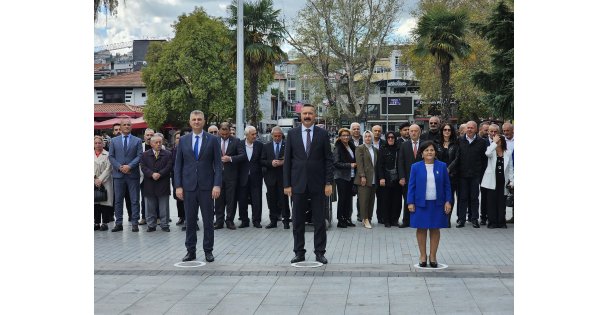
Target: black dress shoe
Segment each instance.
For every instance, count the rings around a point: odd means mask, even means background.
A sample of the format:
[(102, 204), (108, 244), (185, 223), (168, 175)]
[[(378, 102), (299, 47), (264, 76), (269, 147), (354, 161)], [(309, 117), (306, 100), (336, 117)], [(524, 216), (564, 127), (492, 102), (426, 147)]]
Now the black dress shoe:
[[(277, 228), (277, 223), (276, 221), (272, 221), (267, 225), (265, 227), (266, 229)], [(255, 222), (254, 225), (255, 227)]]
[(487, 221), (488, 220), (483, 219), (480, 221), (480, 225), (486, 225)]
[(100, 225), (99, 224), (95, 224), (94, 226), (94, 230), (100, 230)]
[(132, 232), (139, 232), (139, 230), (138, 225), (132, 225)]
[(326, 258), (325, 259), (324, 255), (316, 255), (316, 261), (321, 263), (323, 264), (327, 264), (328, 262)]
[(168, 227), (164, 227), (160, 229), (162, 229), (162, 231), (166, 232), (170, 232), (170, 228)]
[(474, 219), (473, 221), (472, 219), (472, 224), (474, 228), (480, 228), (480, 226), (478, 220)]
[(351, 227), (355, 227), (356, 226), (351, 220), (347, 220), (346, 224)]
[(384, 226), (388, 228), (392, 227), (391, 226), (391, 225), (388, 221), (384, 223)]
[(101, 231), (107, 231), (108, 229), (108, 225), (104, 223), (102, 225), (101, 223), (100, 230)]
[(462, 221), (457, 221), (456, 229), (457, 228), (461, 228), (465, 226), (465, 223)]
[(406, 228), (410, 226), (409, 224), (403, 223), (401, 224), (399, 224), (399, 228)]
[(206, 252), (205, 254), (205, 258), (207, 262), (212, 262), (214, 261), (214, 257), (212, 253), (210, 252)]
[(188, 261), (192, 261), (196, 259), (196, 252), (194, 251), (190, 252), (189, 250), (182, 260), (184, 262)]
[(391, 222), (391, 226), (399, 226), (399, 224), (398, 220), (395, 220)]
[(347, 223), (343, 222), (338, 222), (337, 225), (338, 228), (346, 228), (348, 227)]
[(214, 230), (218, 230), (223, 228), (223, 224), (216, 224), (218, 223), (214, 224)]
[(152, 232), (156, 231), (156, 227), (148, 227), (146, 231), (147, 232)]
[(237, 227), (240, 228), (245, 228), (249, 227), (249, 222), (243, 222)]
[(179, 218), (179, 219), (176, 223), (176, 225), (180, 225), (184, 224), (184, 219), (183, 218)]
[(384, 220), (379, 218), (377, 218), (378, 224), (384, 224)]
[(226, 222), (226, 226), (228, 229), (235, 230), (236, 228), (235, 224), (233, 222), (227, 221)]
[(428, 256), (427, 258), (424, 262), (420, 262), (419, 260), (419, 267), (425, 268), (426, 267), (427, 267)]
[(438, 267), (438, 263), (436, 262), (432, 262), (432, 261), (429, 263), (431, 268), (436, 268)]
[(300, 262), (305, 261), (305, 259), (304, 255), (296, 255), (295, 257), (291, 259), (291, 263), (296, 263)]
[(284, 229), (290, 229), (290, 226), (288, 221), (284, 221), (286, 222), (283, 222), (284, 226)]
[(262, 224), (261, 226), (260, 222), (255, 222), (254, 221), (253, 226), (257, 228), (262, 228)]
[(123, 230), (123, 226), (121, 225), (115, 225), (115, 227), (110, 231), (113, 232), (121, 231)]
[(495, 229), (496, 228), (492, 223), (488, 223), (490, 224), (487, 224), (487, 228), (490, 229)]

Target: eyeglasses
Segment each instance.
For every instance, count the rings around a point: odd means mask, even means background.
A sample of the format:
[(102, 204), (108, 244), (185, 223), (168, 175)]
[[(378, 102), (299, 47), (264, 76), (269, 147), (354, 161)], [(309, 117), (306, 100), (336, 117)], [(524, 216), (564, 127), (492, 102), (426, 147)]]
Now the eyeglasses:
[(451, 129), (443, 129), (443, 131), (450, 131), (451, 133)]
[(219, 132), (217, 131), (212, 131), (209, 133), (213, 134), (217, 134)]
[(395, 139), (395, 137), (394, 136), (391, 136), (387, 137), (387, 139)]

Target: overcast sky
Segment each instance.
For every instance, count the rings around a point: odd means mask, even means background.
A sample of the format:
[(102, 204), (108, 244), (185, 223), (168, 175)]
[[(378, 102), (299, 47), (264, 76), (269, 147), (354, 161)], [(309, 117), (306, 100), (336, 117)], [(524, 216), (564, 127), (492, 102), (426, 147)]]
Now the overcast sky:
[[(119, 0), (117, 15), (107, 17), (103, 14), (99, 15), (95, 27), (94, 44), (98, 46), (131, 41), (136, 39), (157, 38), (173, 38), (173, 31), (171, 26), (180, 14), (192, 12), (196, 6), (202, 6), (210, 16), (227, 17), (227, 8), (231, 2), (219, 0), (201, 0), (197, 1), (187, 0)], [(281, 10), (285, 20), (289, 21), (297, 16), (297, 12), (304, 7), (305, 0), (274, 0), (274, 7)], [(419, 0), (403, 0), (405, 4), (404, 14), (401, 18), (395, 36), (407, 36), (415, 24), (415, 20), (408, 14)], [(286, 44), (283, 48), (289, 48)]]

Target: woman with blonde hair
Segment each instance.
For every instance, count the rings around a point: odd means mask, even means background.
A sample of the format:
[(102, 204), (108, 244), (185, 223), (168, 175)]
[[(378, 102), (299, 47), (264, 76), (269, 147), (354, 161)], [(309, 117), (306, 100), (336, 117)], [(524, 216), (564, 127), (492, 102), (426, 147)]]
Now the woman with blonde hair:
[(94, 221), (95, 225), (94, 230), (99, 230), (104, 231), (108, 230), (107, 223), (114, 221), (113, 198), (113, 189), (111, 173), (112, 173), (111, 165), (109, 159), (109, 154), (104, 148), (103, 138), (100, 136), (94, 136), (94, 186), (98, 188), (102, 186), (104, 187), (107, 193), (107, 199), (104, 201), (94, 202)]
[(350, 219), (348, 216), (353, 207), (352, 201), (353, 199), (353, 187), (356, 168), (356, 161), (355, 156), (356, 146), (349, 140), (351, 139), (350, 130), (346, 128), (341, 128), (338, 132), (338, 136), (333, 153), (335, 170), (334, 177), (337, 186), (338, 198), (338, 203), (337, 216), (338, 222), (337, 226), (340, 228), (345, 228), (349, 226)]
[(364, 132), (363, 137), (364, 143), (356, 148), (355, 154), (356, 158), (357, 171), (354, 182), (358, 187), (358, 193), (361, 217), (364, 227), (370, 229), (372, 228), (370, 221), (372, 217), (375, 200), (375, 193), (378, 181), (377, 174), (378, 149), (375, 148), (372, 143), (372, 132), (368, 130)]

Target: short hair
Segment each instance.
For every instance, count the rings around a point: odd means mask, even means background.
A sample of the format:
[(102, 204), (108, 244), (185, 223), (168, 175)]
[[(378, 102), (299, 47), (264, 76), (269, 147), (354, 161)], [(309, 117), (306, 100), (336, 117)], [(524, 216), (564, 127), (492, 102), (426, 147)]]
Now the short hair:
[(302, 108), (305, 107), (309, 107), (313, 108), (313, 109), (316, 113), (316, 109), (315, 106), (311, 105), (313, 104), (305, 103), (307, 104), (303, 104), (302, 107)]
[(472, 121), (469, 121), (465, 124), (468, 125), (470, 123), (474, 125), (475, 128), (477, 128), (477, 126), (478, 126), (476, 122), (471, 120)]
[(154, 142), (156, 138), (157, 139), (161, 141), (161, 145), (164, 138), (161, 136), (157, 134), (154, 134), (150, 139), (151, 143), (153, 140)]
[(94, 141), (95, 139), (99, 139), (103, 142), (104, 141), (103, 137), (99, 135), (95, 135), (94, 137)]
[(179, 135), (180, 135), (181, 138), (181, 131), (177, 130), (179, 131), (176, 131), (173, 135), (173, 139), (175, 140), (178, 134)]
[(271, 134), (275, 132), (276, 131), (280, 132), (282, 135), (283, 133), (282, 129), (278, 126), (276, 126), (272, 128), (271, 133)]
[(226, 129), (230, 130), (230, 124), (227, 122), (223, 122), (219, 124), (219, 129)]
[(154, 129), (150, 128), (146, 128), (145, 132), (143, 133), (147, 133), (148, 131), (152, 131), (154, 133), (155, 132)]
[(483, 122), (479, 125), (481, 126), (488, 125), (489, 127), (490, 123), (488, 122)]
[(499, 133), (501, 130), (501, 129), (499, 125), (498, 124), (494, 124), (494, 123), (489, 126), (490, 127), (496, 127)]
[(245, 127), (245, 134), (249, 134), (253, 129), (255, 132), (256, 128), (250, 125), (249, 125)]
[(121, 124), (119, 123), (114, 123), (112, 127), (113, 130), (114, 128), (114, 127), (118, 126), (119, 128)]
[(215, 125), (211, 125), (207, 128), (209, 129), (213, 127), (217, 128), (219, 131), (219, 128)]
[(158, 132), (154, 134), (154, 136), (158, 136), (162, 138), (163, 139), (164, 139), (164, 135), (162, 133)]
[(198, 116), (202, 116), (204, 120), (205, 118), (204, 113), (200, 110), (194, 110), (190, 113), (190, 117), (194, 115)]
[(437, 149), (438, 150), (436, 145), (433, 140), (427, 140), (423, 142), (422, 142), (419, 147), (418, 152), (423, 152), (424, 150), (430, 146), (432, 146), (437, 153)]
[(403, 123), (399, 125), (399, 130), (403, 129), (403, 128), (407, 127), (409, 128), (411, 124), (410, 123), (409, 121), (407, 121), (403, 122)]
[(340, 128), (338, 132), (338, 136), (342, 136), (340, 135), (344, 132), (347, 132), (350, 136), (351, 132), (350, 129), (346, 128)]
[(120, 119), (120, 123), (121, 121), (120, 125), (122, 125), (122, 121), (127, 120), (129, 120), (130, 122), (131, 118), (131, 117), (124, 115), (123, 115), (119, 117)]

